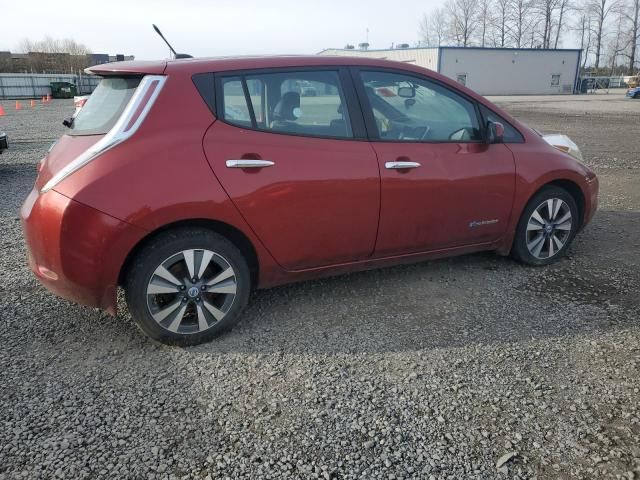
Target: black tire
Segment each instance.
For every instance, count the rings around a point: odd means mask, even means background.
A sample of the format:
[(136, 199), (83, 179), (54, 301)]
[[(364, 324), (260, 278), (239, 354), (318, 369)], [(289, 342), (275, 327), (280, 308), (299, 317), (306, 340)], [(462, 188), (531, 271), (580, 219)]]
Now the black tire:
[[(246, 261), (240, 251), (226, 238), (214, 232), (205, 229), (191, 228), (181, 228), (162, 233), (150, 240), (133, 259), (128, 269), (124, 283), (126, 303), (136, 324), (146, 335), (159, 342), (170, 345), (189, 346), (207, 342), (226, 330), (230, 329), (240, 319), (240, 314), (247, 304), (251, 288), (250, 272)], [(235, 283), (235, 293), (232, 299), (227, 299), (231, 294), (227, 293), (221, 294), (204, 291), (207, 287), (204, 272), (214, 276), (225, 268), (207, 259), (209, 265), (203, 273), (200, 287), (202, 291), (192, 298), (188, 297), (196, 284), (189, 283), (194, 279), (189, 278), (185, 254), (180, 252), (194, 251), (197, 259), (191, 262), (195, 266), (195, 261), (204, 264), (204, 252), (213, 253), (217, 261), (233, 269), (233, 276), (226, 281)], [(185, 287), (181, 285), (178, 293), (152, 295), (147, 292), (152, 283), (165, 283), (163, 279), (157, 277), (157, 269), (165, 265), (167, 261), (174, 261), (173, 278), (187, 283)], [(186, 330), (170, 331), (168, 326), (154, 319), (151, 309), (157, 307), (156, 316), (162, 316), (164, 308), (179, 308), (186, 306), (177, 328)], [(219, 297), (224, 297), (222, 307), (229, 302), (228, 308), (222, 318), (218, 320), (205, 308), (205, 303), (212, 307)], [(208, 327), (197, 325), (203, 310), (207, 310), (206, 314)], [(183, 258), (182, 267), (177, 260), (171, 259)], [(169, 315), (166, 320), (171, 321), (173, 315)], [(181, 312), (175, 311), (175, 319)], [(177, 271), (182, 271), (186, 275), (180, 275)]]
[[(528, 201), (519, 221), (512, 249), (512, 256), (523, 263), (534, 266), (542, 266), (550, 264), (556, 261), (564, 255), (575, 237), (580, 224), (579, 211), (575, 199), (567, 190), (556, 186), (545, 186)], [(527, 228), (534, 212), (545, 202), (551, 199), (559, 199), (564, 202), (571, 214), (571, 223), (569, 232), (552, 229), (546, 238), (541, 241), (547, 245), (552, 241), (551, 235), (566, 235), (562, 247), (558, 249), (558, 244), (554, 241), (555, 252), (547, 258), (541, 258), (533, 254), (528, 247), (528, 241), (532, 244), (539, 234), (545, 235), (546, 230), (542, 228), (540, 232), (528, 232)], [(550, 248), (547, 248), (547, 253), (550, 253)], [(545, 252), (541, 251), (540, 256)]]

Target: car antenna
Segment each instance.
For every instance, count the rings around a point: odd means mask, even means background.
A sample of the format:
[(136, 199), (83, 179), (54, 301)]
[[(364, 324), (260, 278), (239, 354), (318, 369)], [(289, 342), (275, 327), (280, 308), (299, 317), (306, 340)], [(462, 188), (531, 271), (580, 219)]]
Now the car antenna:
[(158, 27), (154, 24), (152, 24), (153, 28), (156, 32), (163, 40), (167, 45), (174, 56), (174, 60), (175, 59), (194, 58), (191, 55), (183, 53), (177, 53), (171, 45), (166, 39)]

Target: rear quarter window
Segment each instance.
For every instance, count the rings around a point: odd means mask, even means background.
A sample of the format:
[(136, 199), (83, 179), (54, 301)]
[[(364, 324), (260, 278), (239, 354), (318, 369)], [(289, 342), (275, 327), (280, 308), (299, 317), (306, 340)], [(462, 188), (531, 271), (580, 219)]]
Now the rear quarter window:
[(106, 134), (116, 123), (133, 95), (141, 80), (141, 77), (107, 77), (102, 79), (74, 120), (71, 129), (68, 133), (72, 135), (93, 135)]

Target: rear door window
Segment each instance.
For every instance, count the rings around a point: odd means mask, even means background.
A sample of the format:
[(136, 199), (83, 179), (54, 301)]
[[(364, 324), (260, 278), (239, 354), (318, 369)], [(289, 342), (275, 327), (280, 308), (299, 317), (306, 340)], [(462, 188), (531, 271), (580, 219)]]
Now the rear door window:
[(229, 123), (279, 133), (325, 137), (352, 138), (353, 135), (347, 107), (338, 73), (334, 71), (315, 71), (251, 74), (241, 77), (227, 77), (222, 79), (223, 119)]
[(141, 80), (141, 77), (104, 77), (73, 121), (69, 135), (93, 135), (106, 134), (116, 123), (133, 95)]

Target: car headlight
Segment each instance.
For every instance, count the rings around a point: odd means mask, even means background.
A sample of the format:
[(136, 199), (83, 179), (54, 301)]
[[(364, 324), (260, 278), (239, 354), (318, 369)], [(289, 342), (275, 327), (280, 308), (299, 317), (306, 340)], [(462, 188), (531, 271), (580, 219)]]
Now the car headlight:
[(579, 148), (568, 136), (561, 134), (550, 134), (548, 135), (542, 135), (543, 139), (552, 146), (561, 151), (568, 154), (576, 159), (581, 162), (583, 161), (583, 157)]

